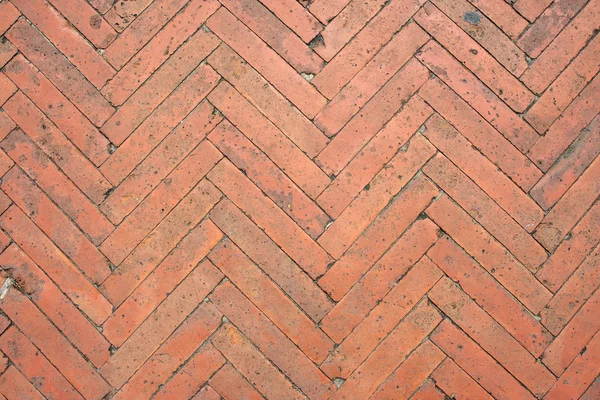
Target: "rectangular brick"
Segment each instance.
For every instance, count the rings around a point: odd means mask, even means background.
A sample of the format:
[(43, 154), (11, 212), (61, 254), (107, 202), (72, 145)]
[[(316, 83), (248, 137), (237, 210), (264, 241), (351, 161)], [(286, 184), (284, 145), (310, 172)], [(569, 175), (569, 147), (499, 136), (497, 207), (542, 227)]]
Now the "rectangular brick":
[(31, 62), (84, 114), (97, 126), (101, 126), (104, 122), (108, 120), (115, 110), (93, 85), (57, 50), (31, 25), (24, 20), (18, 20), (5, 35), (23, 54)]
[(0, 73), (0, 106), (5, 104), (6, 101), (10, 99), (13, 94), (18, 90), (17, 86), (3, 73)]
[[(226, 400), (234, 400), (238, 398), (241, 398), (245, 400), (262, 400), (264, 399), (249, 382), (245, 380), (241, 374), (230, 364), (226, 364), (211, 378), (210, 385)], [(193, 400), (202, 400), (193, 398)]]
[(448, 395), (454, 396), (455, 393), (460, 393), (460, 396), (465, 398), (483, 400), (494, 400), (491, 396), (474, 380), (453, 361), (450, 359), (446, 359), (434, 372), (431, 377), (436, 382), (436, 386), (443, 390)]
[(0, 217), (0, 225), (35, 263), (52, 279), (71, 300), (77, 306), (95, 323), (99, 325), (109, 316), (113, 308), (98, 290), (44, 234), (23, 212), (14, 205)]
[(409, 398), (412, 400), (446, 400), (447, 396), (438, 389), (433, 381), (430, 377), (429, 379), (425, 380), (421, 387)]
[(211, 220), (283, 290), (293, 299), (296, 304), (302, 308), (313, 321), (318, 322), (327, 314), (333, 305), (331, 301), (319, 286), (274, 242), (240, 210), (229, 200), (223, 199), (210, 213)]
[(21, 15), (19, 11), (11, 2), (7, 1), (0, 2), (0, 35), (5, 33), (10, 27), (19, 17)]
[[(4, 39), (3, 42), (0, 38), (0, 68), (2, 67), (16, 55), (18, 51), (16, 47), (8, 40)], [(1, 3), (0, 6), (1, 8), (3, 4), (11, 4), (7, 1)]]
[(310, 12), (319, 19), (322, 23), (326, 24), (341, 11), (352, 0), (314, 0), (309, 6)]
[[(119, 145), (175, 90), (218, 45), (218, 39), (213, 34), (199, 30), (164, 63), (118, 110), (101, 129), (115, 144)], [(218, 77), (210, 67), (201, 66), (200, 72), (205, 74), (206, 86), (201, 86), (200, 94), (214, 85), (218, 81)]]
[(113, 231), (114, 227), (108, 220), (92, 203), (25, 134), (19, 130), (15, 130), (2, 142), (0, 146), (40, 187), (92, 240), (97, 246)]
[(352, 118), (321, 153), (316, 159), (317, 164), (327, 173), (337, 175), (352, 159), (371, 138), (377, 134), (384, 126), (408, 101), (413, 94), (430, 77), (426, 69), (417, 60), (411, 60), (400, 69), (364, 107), (361, 111)]
[(220, 8), (207, 22), (207, 26), (214, 32), (262, 75), (308, 117), (312, 118), (319, 112), (326, 103), (326, 99), (272, 49), (224, 8)]
[(118, 306), (129, 296), (156, 267), (189, 232), (193, 227), (197, 225), (221, 197), (220, 193), (210, 182), (203, 180), (194, 188), (144, 240), (102, 284), (101, 289), (114, 306)]
[[(33, 386), (14, 366), (10, 366), (5, 373), (0, 376), (0, 390), (11, 398), (18, 399), (39, 400), (43, 400), (44, 398)], [(6, 400), (3, 394), (3, 400)]]
[(3, 140), (16, 126), (16, 125), (8, 115), (2, 110), (0, 110), (0, 140)]
[(114, 388), (121, 388), (129, 379), (155, 352), (161, 345), (190, 314), (195, 310), (205, 297), (218, 283), (222, 278), (222, 274), (207, 276), (202, 269), (198, 268), (188, 275), (185, 279), (127, 340), (100, 370), (101, 374)]
[(395, 285), (418, 260), (422, 257), (438, 238), (439, 229), (429, 219), (419, 220), (411, 226), (390, 249), (348, 292), (344, 297), (321, 322), (321, 327), (336, 343), (340, 343), (369, 312)]
[[(229, 240), (224, 240), (210, 253), (209, 258), (249, 300), (253, 302), (272, 322), (314, 362), (318, 364), (322, 362), (333, 347), (333, 343), (287, 296), (244, 254)], [(227, 290), (223, 287), (217, 290), (211, 296), (212, 301), (225, 311), (222, 307), (227, 307), (227, 315), (235, 322), (233, 313), (240, 318), (243, 307), (234, 305), (234, 298), (241, 298), (240, 294), (233, 293), (230, 286), (226, 285)], [(235, 324), (242, 330), (243, 322)], [(224, 291), (231, 294), (225, 297)]]
[(516, 40), (527, 27), (530, 24), (514, 10), (510, 5), (510, 3), (502, 0), (470, 0), (471, 3), (489, 17), (489, 19), (493, 22), (512, 39)]
[(538, 16), (546, 9), (546, 7), (552, 3), (552, 0), (516, 0), (513, 5), (513, 6), (517, 11), (531, 22), (535, 21)]
[(103, 334), (112, 344), (118, 347), (128, 338), (193, 269), (197, 267), (202, 270), (204, 275), (208, 277), (215, 277), (216, 281), (221, 275), (210, 262), (204, 262), (199, 265), (202, 260), (219, 241), (223, 235), (211, 221), (205, 221), (199, 225), (187, 236), (181, 242), (152, 272), (106, 321), (103, 325)]
[(316, 18), (298, 2), (294, 0), (259, 0), (303, 40), (307, 43), (311, 41), (322, 29), (322, 26)]

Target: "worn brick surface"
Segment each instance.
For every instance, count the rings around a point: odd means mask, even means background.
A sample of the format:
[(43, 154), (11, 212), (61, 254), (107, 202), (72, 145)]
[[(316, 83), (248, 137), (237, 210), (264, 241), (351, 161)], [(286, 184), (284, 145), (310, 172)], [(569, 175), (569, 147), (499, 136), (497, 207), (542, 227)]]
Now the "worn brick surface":
[(399, 400), (404, 399), (599, 400), (600, 391), (600, 0), (0, 0), (0, 400), (179, 400)]

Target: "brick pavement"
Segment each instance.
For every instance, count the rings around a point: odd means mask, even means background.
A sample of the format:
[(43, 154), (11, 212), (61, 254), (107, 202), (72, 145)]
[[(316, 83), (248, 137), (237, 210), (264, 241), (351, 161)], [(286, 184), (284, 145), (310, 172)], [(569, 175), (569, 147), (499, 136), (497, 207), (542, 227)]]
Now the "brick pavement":
[(0, 0), (0, 400), (273, 399), (401, 399), (600, 400), (600, 0), (79, 0)]

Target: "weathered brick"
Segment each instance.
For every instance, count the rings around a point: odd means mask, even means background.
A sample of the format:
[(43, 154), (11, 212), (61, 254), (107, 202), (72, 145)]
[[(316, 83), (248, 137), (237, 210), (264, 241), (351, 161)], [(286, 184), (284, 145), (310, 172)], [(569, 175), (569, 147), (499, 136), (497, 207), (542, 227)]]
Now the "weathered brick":
[(516, 0), (513, 5), (513, 6), (517, 11), (531, 22), (535, 21), (538, 16), (546, 9), (546, 7), (552, 3), (552, 0)]
[(2, 1), (4, 2), (0, 2), (0, 35), (5, 33), (10, 27), (19, 17), (21, 15), (19, 11), (11, 2), (7, 1)]
[(310, 12), (318, 18), (322, 23), (326, 24), (342, 10), (351, 0), (316, 0), (310, 3), (309, 8)]
[(510, 5), (510, 3), (500, 0), (471, 0), (470, 2), (481, 11), (492, 21), (508, 35), (511, 39), (516, 40), (527, 27), (529, 23), (515, 11)]
[(6, 101), (10, 99), (13, 94), (18, 90), (17, 86), (4, 74), (0, 72), (0, 105), (4, 105)]
[[(0, 68), (2, 67), (12, 59), (18, 51), (16, 47), (8, 40), (4, 39), (4, 40), (0, 39)], [(6, 1), (2, 3), (1, 2), (0, 7), (2, 7), (2, 4), (11, 4), (7, 1)]]
[(446, 359), (431, 375), (432, 379), (436, 382), (436, 386), (443, 390), (447, 395), (452, 396), (459, 393), (461, 397), (485, 400), (493, 400), (493, 398), (474, 380), (453, 361), (450, 359)]
[(314, 16), (300, 5), (296, 0), (261, 0), (262, 3), (269, 9), (303, 40), (308, 43), (322, 30), (322, 26)]
[[(33, 386), (14, 366), (10, 366), (5, 373), (0, 376), (0, 390), (11, 398), (20, 399), (43, 400), (44, 398)], [(3, 399), (1, 400), (6, 400), (6, 396), (2, 395)]]
[(221, 396), (226, 400), (234, 400), (239, 397), (248, 400), (263, 400), (263, 398), (250, 383), (248, 383), (236, 369), (230, 364), (226, 364), (211, 378), (210, 385), (216, 389)]

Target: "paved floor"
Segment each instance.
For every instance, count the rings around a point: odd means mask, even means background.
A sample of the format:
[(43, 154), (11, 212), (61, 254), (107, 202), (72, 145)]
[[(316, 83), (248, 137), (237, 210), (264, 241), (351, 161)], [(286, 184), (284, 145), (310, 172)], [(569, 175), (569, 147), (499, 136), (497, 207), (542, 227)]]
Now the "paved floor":
[(600, 0), (118, 0), (0, 0), (0, 399), (43, 399), (227, 399), (391, 399), (600, 399), (600, 34)]

